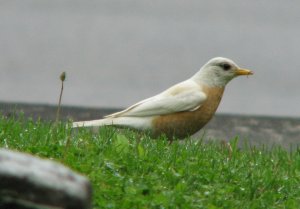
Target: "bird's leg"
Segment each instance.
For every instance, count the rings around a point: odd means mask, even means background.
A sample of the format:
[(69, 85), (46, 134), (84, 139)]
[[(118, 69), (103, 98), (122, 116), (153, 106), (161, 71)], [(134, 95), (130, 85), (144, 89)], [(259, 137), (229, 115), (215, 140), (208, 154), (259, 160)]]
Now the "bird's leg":
[(226, 148), (224, 149), (228, 150), (228, 158), (231, 159), (232, 155), (232, 148), (229, 142), (224, 141), (226, 140), (221, 140), (221, 144), (223, 148)]

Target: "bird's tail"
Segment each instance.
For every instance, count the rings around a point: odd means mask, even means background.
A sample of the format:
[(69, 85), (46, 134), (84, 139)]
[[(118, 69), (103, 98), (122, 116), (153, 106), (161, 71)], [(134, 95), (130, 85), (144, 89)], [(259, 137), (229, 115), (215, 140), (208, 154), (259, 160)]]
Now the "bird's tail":
[(109, 125), (113, 125), (113, 118), (105, 118), (103, 119), (87, 121), (83, 121), (73, 122), (72, 124), (72, 128), (85, 127), (95, 127)]
[(82, 127), (95, 127), (111, 125), (121, 126), (134, 128), (142, 130), (149, 129), (151, 129), (152, 125), (152, 121), (153, 117), (119, 117), (113, 118), (115, 117), (109, 117), (111, 118), (98, 119), (100, 120), (85, 121), (73, 122), (72, 126), (73, 128)]

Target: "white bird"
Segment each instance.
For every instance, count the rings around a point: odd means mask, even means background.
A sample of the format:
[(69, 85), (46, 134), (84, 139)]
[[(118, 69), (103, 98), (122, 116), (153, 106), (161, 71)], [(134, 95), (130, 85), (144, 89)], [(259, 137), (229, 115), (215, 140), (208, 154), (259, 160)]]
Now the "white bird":
[(150, 130), (154, 136), (164, 134), (170, 138), (176, 137), (183, 138), (191, 135), (197, 132), (206, 124), (207, 124), (214, 114), (221, 100), (226, 84), (235, 77), (241, 75), (253, 75), (252, 71), (240, 68), (231, 59), (217, 57), (210, 60), (194, 75), (190, 78), (171, 87), (159, 94), (139, 102), (122, 111), (111, 114), (102, 119), (97, 120), (74, 122), (72, 128), (80, 127), (103, 126), (110, 125), (133, 128), (139, 130)]

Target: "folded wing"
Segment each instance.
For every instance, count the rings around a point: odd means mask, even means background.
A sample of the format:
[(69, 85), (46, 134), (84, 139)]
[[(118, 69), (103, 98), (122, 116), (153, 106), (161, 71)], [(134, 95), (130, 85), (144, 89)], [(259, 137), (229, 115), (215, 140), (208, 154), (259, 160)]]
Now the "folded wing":
[(206, 94), (202, 91), (200, 86), (192, 81), (188, 80), (187, 81), (180, 83), (153, 97), (143, 100), (120, 112), (114, 113), (105, 117), (142, 117), (168, 114), (176, 112), (189, 111), (193, 111), (199, 108), (203, 103), (206, 99)]

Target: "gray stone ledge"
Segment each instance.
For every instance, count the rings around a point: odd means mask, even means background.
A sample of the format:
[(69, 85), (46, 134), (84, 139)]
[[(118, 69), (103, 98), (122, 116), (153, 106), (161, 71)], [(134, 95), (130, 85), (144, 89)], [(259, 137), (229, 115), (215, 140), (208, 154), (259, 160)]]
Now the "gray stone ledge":
[[(205, 139), (225, 140), (226, 141), (239, 136), (241, 147), (245, 140), (250, 144), (256, 146), (264, 146), (271, 147), (274, 145), (279, 145), (287, 149), (294, 149), (300, 145), (300, 118), (277, 117), (263, 116), (240, 115), (218, 114), (195, 136), (204, 135)], [(20, 111), (24, 112), (25, 117), (31, 117), (34, 119), (40, 118), (44, 120), (55, 120), (56, 111), (56, 107), (50, 105), (28, 104), (0, 103), (0, 109), (2, 113), (8, 116)], [(102, 118), (105, 115), (120, 110), (116, 108), (86, 108), (65, 106), (62, 107), (61, 116), (62, 120), (70, 119), (74, 120), (89, 120)]]

